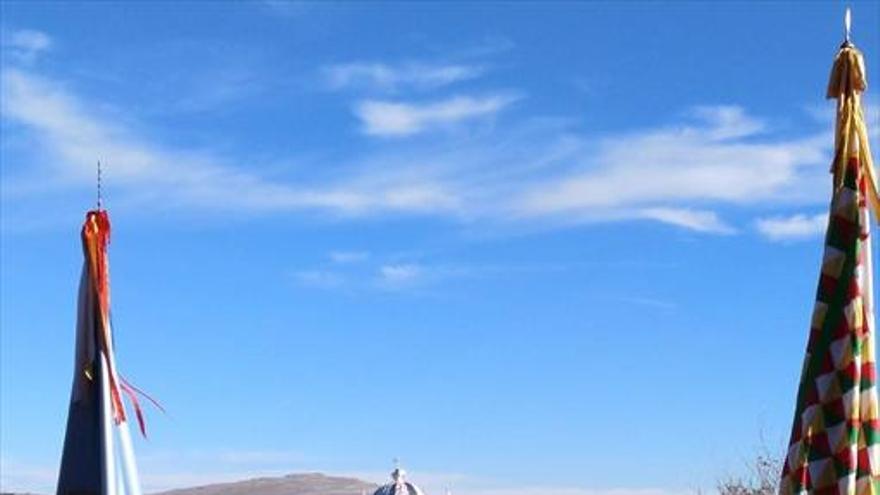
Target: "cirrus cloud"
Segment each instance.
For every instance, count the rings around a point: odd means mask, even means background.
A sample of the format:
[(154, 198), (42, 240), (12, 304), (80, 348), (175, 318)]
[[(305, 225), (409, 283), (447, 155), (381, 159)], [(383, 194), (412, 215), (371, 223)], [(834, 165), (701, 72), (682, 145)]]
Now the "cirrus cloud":
[(4, 53), (20, 63), (27, 64), (32, 63), (40, 54), (50, 49), (52, 45), (52, 38), (47, 34), (41, 31), (28, 29), (22, 29), (9, 32), (4, 31), (2, 34), (2, 48)]
[[(784, 138), (775, 137), (768, 123), (737, 106), (703, 106), (688, 112), (688, 122), (603, 135), (579, 133), (569, 120), (532, 118), (491, 128), (491, 132), (441, 134), (431, 140), (380, 140), (366, 153), (334, 163), (321, 163), (314, 174), (291, 180), (263, 177), (249, 156), (218, 156), (210, 152), (170, 146), (151, 139), (129, 126), (92, 109), (98, 106), (70, 91), (69, 86), (24, 68), (6, 66), (2, 73), (2, 118), (10, 123), (8, 135), (39, 144), (15, 159), (30, 158), (30, 165), (3, 158), (8, 171), (3, 182), (4, 203), (17, 204), (30, 198), (44, 198), (58, 190), (80, 190), (94, 187), (94, 159), (111, 157), (109, 170), (115, 189), (133, 203), (160, 203), (165, 208), (187, 207), (206, 211), (260, 213), (317, 211), (333, 216), (365, 218), (392, 214), (419, 215), (504, 226), (520, 223), (545, 226), (640, 220), (651, 220), (693, 231), (712, 234), (730, 234), (739, 230), (719, 213), (736, 209), (755, 214), (784, 205), (810, 205), (824, 202), (830, 141), (824, 132)], [(517, 99), (510, 94), (497, 93), (482, 97), (461, 96), (420, 104), (367, 100), (358, 107), (365, 133), (398, 138), (493, 116)], [(316, 172), (329, 167), (336, 171), (331, 175)]]
[(330, 65), (322, 68), (321, 72), (328, 88), (333, 90), (346, 89), (364, 89), (393, 92), (406, 87), (421, 90), (436, 88), (479, 77), (485, 72), (484, 68), (478, 66), (458, 64), (440, 64), (410, 63), (395, 65), (378, 62), (354, 62), (350, 63)]
[(366, 135), (389, 137), (397, 137), (413, 135), (434, 128), (438, 128), (477, 118), (495, 115), (517, 99), (515, 96), (501, 94), (483, 97), (457, 96), (438, 101), (421, 104), (373, 100), (362, 101), (355, 106), (355, 113), (361, 122), (363, 131)]
[(788, 241), (801, 240), (819, 236), (825, 231), (828, 223), (828, 217), (827, 213), (820, 213), (811, 215), (803, 214), (797, 214), (789, 216), (779, 216), (760, 218), (756, 221), (756, 227), (759, 233), (771, 241)]

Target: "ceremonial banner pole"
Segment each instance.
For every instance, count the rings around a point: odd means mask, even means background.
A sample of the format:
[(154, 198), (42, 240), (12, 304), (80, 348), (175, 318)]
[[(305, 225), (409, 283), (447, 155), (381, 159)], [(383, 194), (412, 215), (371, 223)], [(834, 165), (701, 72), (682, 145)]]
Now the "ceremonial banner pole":
[[(56, 495), (142, 495), (128, 424), (128, 420), (122, 396), (128, 396), (135, 411), (141, 432), (145, 435), (143, 415), (137, 397), (141, 392), (125, 380), (119, 373), (115, 358), (114, 344), (110, 314), (110, 285), (107, 249), (110, 239), (110, 226), (109, 215), (102, 205), (100, 194), (100, 167), (99, 163), (98, 208), (87, 213), (81, 234), (85, 259), (79, 293), (74, 378), (69, 409), (67, 426)], [(143, 395), (159, 407), (152, 399)]]
[(837, 101), (834, 158), (832, 164), (832, 195), (822, 264), (788, 452), (784, 463), (779, 495), (809, 494), (826, 495), (880, 495), (880, 428), (876, 374), (870, 224), (870, 212), (880, 212), (875, 176), (860, 95), (867, 88), (863, 56), (850, 41), (850, 14), (847, 10), (845, 40), (835, 59), (826, 96)]

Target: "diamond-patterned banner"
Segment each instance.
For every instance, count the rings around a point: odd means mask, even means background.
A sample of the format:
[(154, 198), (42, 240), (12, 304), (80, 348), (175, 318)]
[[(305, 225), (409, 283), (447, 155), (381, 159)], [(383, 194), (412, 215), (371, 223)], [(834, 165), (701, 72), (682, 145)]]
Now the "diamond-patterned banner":
[(783, 468), (779, 494), (880, 495), (880, 425), (876, 379), (869, 208), (869, 203), (876, 204), (876, 189), (859, 94), (865, 89), (863, 60), (860, 53), (848, 43), (839, 52), (832, 74), (828, 97), (838, 98), (838, 113), (835, 160), (832, 170), (834, 177), (834, 191), (830, 208), (824, 255), (788, 453)]

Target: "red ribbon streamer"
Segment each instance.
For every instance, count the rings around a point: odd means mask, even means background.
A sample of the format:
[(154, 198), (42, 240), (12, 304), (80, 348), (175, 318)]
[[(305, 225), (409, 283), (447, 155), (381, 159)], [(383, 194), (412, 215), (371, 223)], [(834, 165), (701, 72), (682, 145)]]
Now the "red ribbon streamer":
[(104, 355), (108, 368), (109, 383), (114, 419), (117, 425), (126, 420), (125, 409), (121, 398), (123, 393), (128, 396), (134, 408), (142, 435), (146, 438), (146, 431), (143, 413), (136, 395), (144, 396), (159, 409), (164, 412), (164, 408), (151, 397), (118, 375), (112, 360), (112, 342), (109, 312), (110, 304), (109, 267), (107, 256), (107, 246), (110, 241), (111, 226), (106, 209), (88, 211), (82, 230), (82, 239), (92, 285), (95, 289), (97, 298), (97, 310), (100, 320), (97, 330), (100, 352)]

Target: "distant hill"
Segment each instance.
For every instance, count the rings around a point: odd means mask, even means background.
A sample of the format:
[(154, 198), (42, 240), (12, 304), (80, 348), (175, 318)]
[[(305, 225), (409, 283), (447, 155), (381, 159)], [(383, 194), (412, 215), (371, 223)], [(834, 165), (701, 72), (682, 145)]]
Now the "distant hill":
[(377, 485), (353, 478), (327, 476), (319, 473), (307, 473), (271, 478), (257, 478), (235, 482), (215, 484), (168, 491), (154, 495), (361, 495), (364, 491), (369, 495), (376, 489)]
[[(360, 495), (364, 493), (370, 495), (378, 488), (375, 484), (352, 478), (327, 476), (319, 473), (306, 473), (270, 478), (257, 478), (235, 482), (221, 483), (161, 492), (152, 495)], [(34, 495), (23, 493), (0, 492), (0, 495)]]

